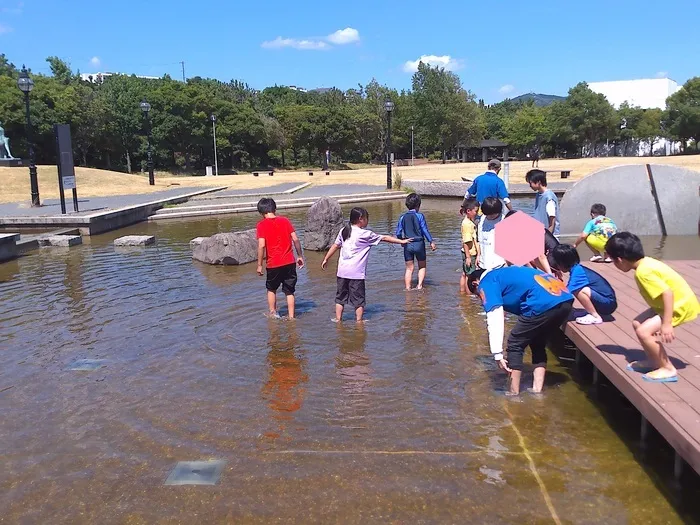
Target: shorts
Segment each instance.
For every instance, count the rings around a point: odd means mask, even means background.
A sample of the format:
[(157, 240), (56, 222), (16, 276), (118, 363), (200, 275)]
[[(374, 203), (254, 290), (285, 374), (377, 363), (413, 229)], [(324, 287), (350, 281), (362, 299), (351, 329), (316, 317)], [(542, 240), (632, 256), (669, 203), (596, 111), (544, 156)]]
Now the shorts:
[(365, 295), (365, 279), (352, 279), (337, 277), (337, 283), (336, 304), (345, 305), (349, 304), (356, 309), (365, 306), (366, 302)]
[(420, 241), (416, 242), (412, 242), (408, 244), (404, 245), (404, 258), (406, 262), (411, 262), (415, 259), (420, 262), (426, 261), (427, 257), (426, 252), (426, 246), (424, 241)]
[(592, 289), (590, 289), (591, 295), (591, 300), (597, 312), (601, 315), (611, 315), (617, 308), (617, 304), (615, 300), (604, 296)]
[(605, 252), (605, 246), (609, 238), (599, 235), (591, 234), (586, 237), (586, 242), (590, 247), (599, 252)]
[(281, 284), (283, 293), (286, 295), (294, 295), (297, 281), (296, 263), (292, 263), (284, 266), (272, 268), (267, 268), (266, 289), (272, 292), (276, 292)]
[(466, 263), (466, 254), (464, 250), (461, 251), (462, 259), (462, 271), (464, 275), (469, 275), (476, 270), (476, 255), (471, 255), (471, 265), (468, 266)]

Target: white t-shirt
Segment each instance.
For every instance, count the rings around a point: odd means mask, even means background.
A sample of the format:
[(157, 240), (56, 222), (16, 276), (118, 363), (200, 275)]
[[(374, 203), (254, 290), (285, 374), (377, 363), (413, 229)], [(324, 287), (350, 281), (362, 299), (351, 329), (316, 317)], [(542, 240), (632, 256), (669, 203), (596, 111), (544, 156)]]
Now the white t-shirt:
[(486, 270), (490, 270), (494, 268), (506, 265), (506, 261), (495, 253), (495, 226), (504, 218), (500, 215), (497, 219), (491, 220), (483, 216), (479, 222), (477, 230), (478, 240), (481, 252), (479, 267)]

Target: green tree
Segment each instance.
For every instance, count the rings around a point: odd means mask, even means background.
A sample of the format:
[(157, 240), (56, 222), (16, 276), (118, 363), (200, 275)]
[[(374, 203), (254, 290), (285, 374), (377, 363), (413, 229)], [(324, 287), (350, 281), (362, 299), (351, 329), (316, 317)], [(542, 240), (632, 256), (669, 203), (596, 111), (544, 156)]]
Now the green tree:
[(643, 110), (642, 115), (637, 127), (637, 135), (639, 139), (645, 142), (649, 145), (649, 155), (653, 157), (653, 148), (663, 134), (661, 127), (661, 123), (664, 114), (662, 110), (655, 108)]
[(603, 95), (592, 91), (585, 82), (581, 82), (569, 90), (568, 97), (557, 107), (562, 110), (559, 115), (559, 125), (564, 133), (570, 132), (572, 138), (579, 148), (587, 150), (590, 157), (595, 155), (597, 145), (614, 135), (617, 128), (617, 120), (614, 109)]
[(681, 142), (683, 148), (685, 149), (687, 142), (692, 139), (696, 141), (696, 150), (700, 141), (700, 77), (695, 77), (688, 80), (681, 89), (667, 99), (666, 104), (666, 111), (664, 121), (664, 127), (672, 137)]

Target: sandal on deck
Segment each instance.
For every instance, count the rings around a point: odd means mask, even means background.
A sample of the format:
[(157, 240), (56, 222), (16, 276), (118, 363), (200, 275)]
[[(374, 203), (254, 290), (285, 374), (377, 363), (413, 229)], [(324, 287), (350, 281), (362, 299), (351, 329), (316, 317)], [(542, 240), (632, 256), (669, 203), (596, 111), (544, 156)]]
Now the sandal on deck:
[(594, 255), (589, 259), (591, 263), (592, 262), (599, 262), (603, 261), (603, 257), (599, 255)]
[(651, 377), (647, 374), (646, 374), (642, 376), (643, 380), (648, 382), (661, 383), (665, 383), (678, 382), (678, 376), (664, 377), (657, 378)]
[(590, 314), (580, 317), (576, 318), (576, 323), (582, 325), (589, 325), (602, 324), (603, 322), (602, 318), (596, 317)]

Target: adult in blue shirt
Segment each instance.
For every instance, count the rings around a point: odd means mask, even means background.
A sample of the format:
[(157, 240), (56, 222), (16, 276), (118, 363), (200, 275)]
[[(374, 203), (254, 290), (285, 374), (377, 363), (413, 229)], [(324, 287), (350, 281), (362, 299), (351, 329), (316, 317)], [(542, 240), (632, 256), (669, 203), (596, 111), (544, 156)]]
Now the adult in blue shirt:
[[(487, 322), (490, 350), (500, 367), (511, 375), (510, 390), (507, 395), (515, 396), (519, 394), (525, 347), (530, 346), (534, 368), (533, 387), (528, 390), (534, 393), (541, 393), (544, 383), (547, 359), (546, 345), (552, 331), (558, 328), (567, 320), (572, 308), (573, 297), (562, 282), (554, 276), (530, 267), (509, 266), (488, 271), (478, 270), (469, 275), (468, 282), (469, 290), (480, 297), (487, 315)], [(504, 311), (518, 316), (517, 322), (511, 331), (507, 343), (507, 360), (503, 353), (503, 346), (505, 322)]]
[(465, 199), (471, 197), (475, 197), (481, 206), (487, 197), (492, 197), (501, 199), (510, 212), (513, 210), (508, 192), (503, 181), (498, 175), (501, 169), (501, 162), (497, 159), (491, 159), (487, 166), (487, 170), (484, 174), (477, 176), (465, 194)]

